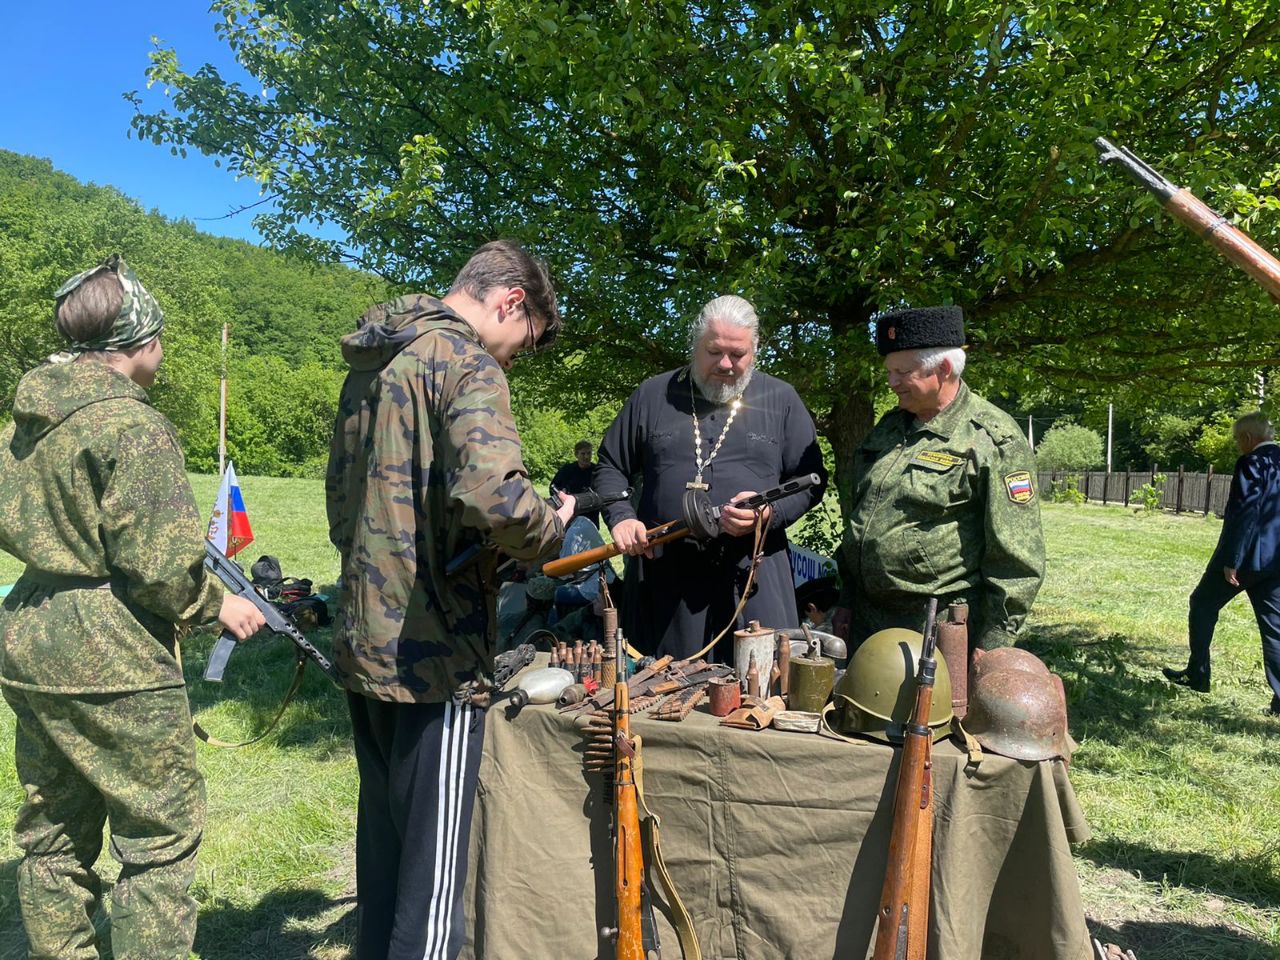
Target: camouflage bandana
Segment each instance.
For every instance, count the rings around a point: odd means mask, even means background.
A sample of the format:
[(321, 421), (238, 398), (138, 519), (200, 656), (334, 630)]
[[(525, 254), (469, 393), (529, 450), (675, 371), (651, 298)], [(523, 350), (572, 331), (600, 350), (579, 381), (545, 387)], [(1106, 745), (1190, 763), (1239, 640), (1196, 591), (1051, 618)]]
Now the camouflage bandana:
[(99, 265), (76, 275), (64, 283), (55, 293), (55, 314), (63, 299), (76, 289), (85, 281), (103, 271), (113, 272), (121, 282), (124, 292), (124, 298), (119, 314), (109, 331), (101, 337), (90, 341), (70, 343), (69, 353), (76, 354), (91, 351), (122, 351), (143, 345), (160, 334), (164, 324), (164, 314), (155, 299), (142, 285), (131, 268), (127, 266), (120, 254), (113, 254)]

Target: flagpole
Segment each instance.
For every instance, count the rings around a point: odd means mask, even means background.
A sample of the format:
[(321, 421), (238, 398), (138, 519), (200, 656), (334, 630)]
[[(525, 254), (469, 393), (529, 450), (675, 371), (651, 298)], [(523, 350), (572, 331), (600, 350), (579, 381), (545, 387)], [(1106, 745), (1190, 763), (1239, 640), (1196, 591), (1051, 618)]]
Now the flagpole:
[(219, 476), (225, 472), (226, 451), (226, 408), (227, 386), (227, 353), (229, 324), (224, 322), (221, 338), (221, 366), (219, 416), (219, 441), (218, 450)]

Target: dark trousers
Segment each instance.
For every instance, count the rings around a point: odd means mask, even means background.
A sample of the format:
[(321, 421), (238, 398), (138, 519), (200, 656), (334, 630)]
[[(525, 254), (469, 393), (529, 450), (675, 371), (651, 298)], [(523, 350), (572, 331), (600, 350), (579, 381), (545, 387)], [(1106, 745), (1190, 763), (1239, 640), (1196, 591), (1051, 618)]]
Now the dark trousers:
[(468, 704), (409, 704), (380, 701), (349, 692), (348, 696), (360, 782), (358, 805), (356, 855), (357, 905), (356, 960), (451, 960), (458, 955), (464, 938), (463, 901), (469, 836), (482, 744), (484, 712)]
[(1210, 676), (1210, 647), (1220, 610), (1242, 591), (1246, 592), (1252, 605), (1261, 635), (1264, 669), (1267, 681), (1273, 693), (1272, 708), (1280, 712), (1280, 575), (1238, 572), (1239, 586), (1233, 586), (1224, 579), (1223, 566), (1214, 558), (1206, 569), (1199, 583), (1190, 596), (1189, 609), (1189, 633), (1190, 655), (1187, 670), (1189, 675), (1208, 681)]

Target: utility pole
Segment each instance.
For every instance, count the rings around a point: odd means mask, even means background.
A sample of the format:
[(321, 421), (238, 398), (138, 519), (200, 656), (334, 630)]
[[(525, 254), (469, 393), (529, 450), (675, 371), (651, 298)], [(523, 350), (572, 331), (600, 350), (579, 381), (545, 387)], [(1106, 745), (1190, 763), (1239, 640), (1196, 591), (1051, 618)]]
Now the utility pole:
[(1028, 424), (1027, 431), (1028, 443), (1033, 453), (1035, 448), (1033, 421), (1032, 414), (1028, 414)]
[(218, 453), (219, 477), (225, 472), (226, 452), (226, 411), (227, 389), (227, 356), (229, 324), (224, 323), (221, 338), (221, 366), (219, 416), (219, 436)]
[(1113, 428), (1113, 404), (1109, 402), (1108, 407), (1107, 442), (1106, 459), (1106, 470), (1109, 475), (1112, 471), (1112, 450)]

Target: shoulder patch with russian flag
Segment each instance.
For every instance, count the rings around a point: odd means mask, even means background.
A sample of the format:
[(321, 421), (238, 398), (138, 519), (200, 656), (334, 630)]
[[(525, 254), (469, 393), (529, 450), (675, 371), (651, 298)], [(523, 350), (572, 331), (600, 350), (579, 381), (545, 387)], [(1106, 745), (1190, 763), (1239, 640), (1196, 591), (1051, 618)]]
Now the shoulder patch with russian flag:
[(1005, 476), (1004, 480), (1009, 498), (1013, 503), (1022, 504), (1030, 502), (1034, 497), (1034, 489), (1031, 474), (1027, 471), (1018, 471)]

